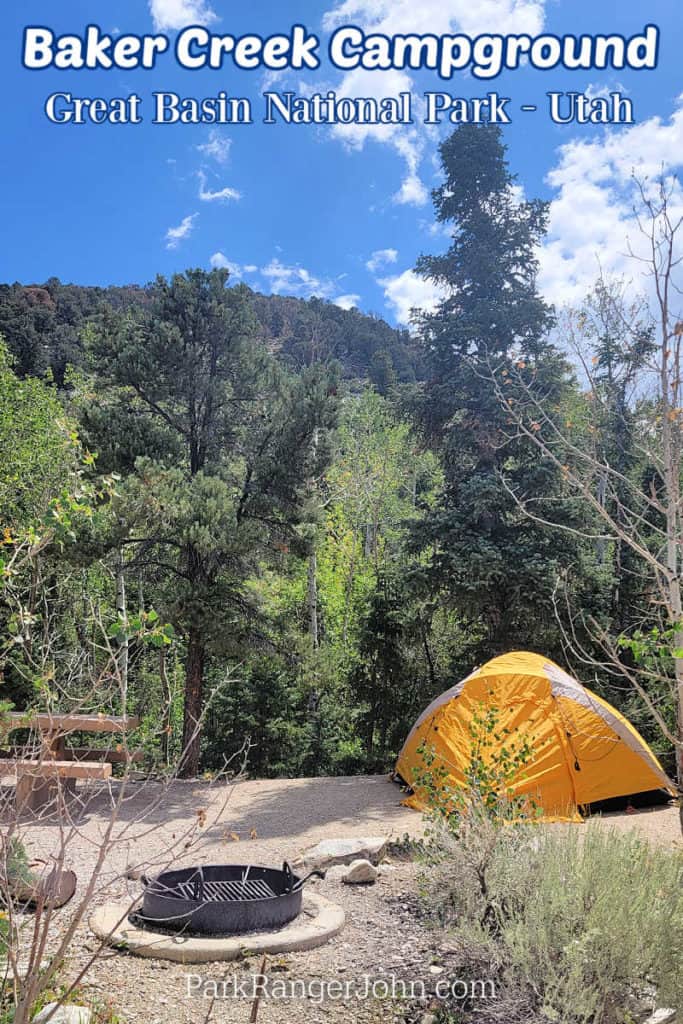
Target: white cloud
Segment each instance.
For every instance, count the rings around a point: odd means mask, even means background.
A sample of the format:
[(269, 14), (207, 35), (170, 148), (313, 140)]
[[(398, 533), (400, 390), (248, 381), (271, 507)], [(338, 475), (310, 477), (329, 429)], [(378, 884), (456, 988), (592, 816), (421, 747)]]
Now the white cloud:
[[(632, 210), (635, 200), (633, 176), (654, 180), (663, 170), (668, 173), (683, 165), (683, 102), (683, 97), (668, 121), (656, 116), (619, 132), (613, 129), (590, 139), (574, 139), (558, 149), (558, 161), (547, 176), (548, 184), (556, 191), (550, 207), (549, 232), (541, 251), (540, 287), (548, 299), (559, 305), (579, 301), (593, 285), (600, 269), (607, 274), (631, 277), (642, 272), (628, 254), (629, 246), (641, 256), (643, 241)], [(673, 213), (683, 202), (680, 186), (674, 184)], [(638, 287), (643, 289), (647, 283), (639, 279)]]
[(543, 29), (545, 0), (476, 0), (422, 0), (419, 4), (411, 0), (344, 0), (324, 15), (323, 24), (325, 29), (330, 30), (341, 24), (354, 24), (390, 35), (396, 33), (437, 34), (460, 31), (472, 36), (484, 33), (521, 33), (538, 34)]
[(201, 201), (208, 202), (218, 201), (220, 202), (239, 201), (242, 197), (241, 193), (237, 190), (227, 186), (221, 189), (214, 191), (207, 188), (207, 182), (205, 173), (199, 170), (198, 175), (200, 184), (198, 197)]
[[(363, 124), (353, 123), (332, 125), (331, 132), (349, 150), (361, 151), (367, 142), (376, 142), (389, 145), (402, 157), (406, 165), (405, 178), (392, 199), (401, 204), (422, 205), (428, 201), (428, 192), (419, 177), (418, 170), (425, 146), (425, 132), (416, 128), (392, 124)], [(374, 71), (359, 68), (348, 72), (334, 88), (339, 97), (357, 98), (372, 97), (378, 100), (397, 97), (402, 92), (412, 92), (414, 82), (406, 72), (396, 70)]]
[(229, 260), (222, 251), (216, 251), (210, 258), (210, 267), (215, 268), (227, 269), (232, 279), (240, 279), (249, 274), (257, 273), (258, 267), (250, 264), (242, 265), (234, 261)]
[[(357, 68), (346, 73), (334, 89), (339, 97), (357, 98), (372, 97), (380, 101), (386, 98), (394, 98), (402, 92), (410, 92), (413, 84), (409, 75), (400, 70), (372, 71), (361, 68)], [(416, 136), (416, 131), (404, 127), (388, 124), (368, 124), (351, 123), (347, 124), (335, 124), (332, 129), (333, 134), (350, 149), (361, 150), (367, 140), (391, 143), (395, 135)]]
[(263, 75), (260, 88), (262, 92), (269, 91), (275, 86), (283, 82), (288, 76), (290, 70), (288, 67), (283, 69), (267, 69)]
[(210, 256), (210, 264), (213, 269), (227, 269), (229, 272), (231, 277), (238, 278), (242, 276), (242, 271), (240, 265), (227, 259), (223, 253), (219, 251)]
[(384, 248), (386, 249), (375, 250), (365, 264), (367, 269), (373, 274), (386, 265), (395, 263), (398, 258), (398, 250), (391, 248)]
[(196, 148), (199, 152), (221, 164), (227, 163), (232, 143), (230, 138), (222, 134), (216, 129), (211, 129), (207, 142), (196, 146)]
[(419, 166), (421, 161), (426, 140), (413, 130), (407, 134), (398, 134), (392, 143), (405, 160), (407, 173), (400, 188), (392, 197), (394, 202), (400, 205), (424, 206), (429, 202), (429, 192), (419, 176)]
[(275, 256), (268, 264), (260, 269), (260, 273), (266, 280), (271, 291), (275, 294), (285, 294), (306, 297), (316, 296), (325, 298), (329, 298), (336, 290), (335, 282), (318, 277), (299, 265), (285, 265)]
[[(539, 34), (543, 28), (545, 0), (420, 0), (420, 4), (412, 0), (343, 0), (323, 15), (323, 27), (329, 31), (341, 24), (356, 24), (368, 31), (389, 36), (402, 33), (418, 34), (462, 32), (473, 36), (484, 33)], [(405, 161), (406, 169), (401, 185), (391, 198), (398, 205), (424, 206), (429, 200), (429, 193), (420, 176), (420, 166), (432, 128), (419, 123), (418, 114), (418, 125), (411, 127), (400, 125), (335, 125), (331, 132), (349, 148), (361, 150), (367, 141), (382, 143), (394, 148)], [(414, 82), (410, 75), (400, 70), (374, 71), (357, 68), (345, 74), (335, 88), (339, 96), (384, 98), (404, 92), (414, 93)], [(413, 95), (414, 105), (419, 105), (418, 97)]]
[(440, 286), (416, 274), (411, 268), (397, 275), (380, 279), (376, 282), (384, 289), (385, 298), (389, 306), (393, 311), (398, 322), (404, 325), (410, 324), (412, 309), (418, 309), (430, 312), (434, 310), (441, 299), (445, 297), (446, 291)]
[(171, 250), (175, 249), (179, 246), (180, 242), (189, 237), (193, 229), (195, 221), (199, 214), (195, 213), (185, 217), (177, 227), (172, 227), (167, 230), (165, 238), (167, 249)]
[(454, 228), (452, 224), (438, 221), (429, 221), (423, 218), (418, 221), (419, 227), (433, 238), (446, 238), (450, 240), (452, 237)]
[(429, 193), (426, 187), (419, 177), (416, 172), (409, 171), (398, 190), (393, 197), (394, 202), (400, 205), (405, 205), (424, 206), (429, 200)]
[(590, 99), (603, 98), (608, 98), (612, 92), (618, 92), (624, 95), (628, 94), (629, 90), (619, 82), (613, 83), (612, 85), (602, 82), (590, 83), (583, 91), (586, 96)]
[(360, 295), (356, 294), (347, 294), (345, 295), (341, 295), (333, 300), (334, 304), (346, 310), (348, 310), (358, 306)]
[(181, 29), (187, 26), (196, 24), (207, 25), (217, 20), (217, 15), (204, 0), (149, 0), (149, 7), (156, 31)]

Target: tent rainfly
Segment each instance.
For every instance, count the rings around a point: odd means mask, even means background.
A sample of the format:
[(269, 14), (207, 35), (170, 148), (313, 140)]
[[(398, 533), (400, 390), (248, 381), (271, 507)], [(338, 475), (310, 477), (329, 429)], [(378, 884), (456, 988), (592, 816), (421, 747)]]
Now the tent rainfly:
[[(615, 708), (579, 683), (549, 659), (535, 653), (512, 652), (493, 659), (433, 701), (416, 722), (399, 755), (395, 771), (409, 785), (414, 784), (416, 771), (424, 770), (424, 760), (419, 748), (431, 749), (436, 757), (432, 768), (446, 768), (446, 784), (455, 787), (464, 786), (466, 770), (472, 755), (472, 722), (483, 706), (494, 707), (500, 712), (498, 740), (500, 746), (525, 739), (533, 752), (511, 788), (513, 797), (528, 796), (541, 810), (545, 820), (579, 820), (579, 807), (610, 798), (663, 789), (675, 796), (675, 788), (650, 748), (637, 731)], [(407, 801), (411, 806), (421, 807), (417, 792)]]

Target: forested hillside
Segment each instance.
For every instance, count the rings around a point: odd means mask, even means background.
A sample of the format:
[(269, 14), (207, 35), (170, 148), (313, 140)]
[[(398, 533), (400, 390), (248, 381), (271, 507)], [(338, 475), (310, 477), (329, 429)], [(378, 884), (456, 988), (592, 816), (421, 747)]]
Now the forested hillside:
[[(574, 667), (584, 682), (624, 709), (674, 771), (675, 699), (667, 685), (675, 659), (650, 638), (662, 625), (648, 561), (600, 524), (601, 507), (646, 524), (655, 549), (662, 515), (648, 500), (627, 513), (594, 466), (617, 466), (623, 489), (657, 495), (662, 479), (641, 443), (658, 414), (652, 399), (634, 386), (653, 349), (654, 325), (645, 309), (627, 304), (618, 283), (602, 282), (560, 325), (536, 289), (536, 254), (548, 212), (541, 201), (519, 202), (497, 130), (459, 129), (442, 147), (443, 185), (435, 194), (437, 216), (453, 233), (445, 255), (423, 258), (418, 270), (443, 284), (449, 295), (434, 314), (417, 316), (413, 334), (326, 302), (256, 294), (219, 271), (194, 270), (144, 286), (92, 288), (58, 282), (0, 285), (0, 445), (0, 511), (7, 583), (0, 611), (5, 696), (19, 708), (80, 693), (97, 674), (101, 645), (113, 645), (131, 710), (140, 715), (148, 760), (162, 764), (183, 749), (185, 774), (216, 769), (250, 737), (249, 767), (253, 773), (304, 775), (389, 769), (415, 716), (437, 694), (489, 657), (510, 649), (533, 649)], [(604, 656), (606, 637), (630, 664), (649, 658), (659, 720)], [(533, 407), (564, 430), (553, 451), (534, 442), (545, 425)], [(578, 331), (588, 379), (568, 341)], [(595, 455), (591, 479), (577, 453)], [(589, 497), (570, 484), (580, 471)]]
[[(253, 335), (283, 362), (296, 370), (313, 363), (338, 361), (345, 379), (369, 379), (384, 391), (390, 383), (414, 381), (420, 372), (420, 350), (407, 331), (394, 329), (383, 320), (365, 315), (355, 309), (346, 310), (318, 298), (306, 300), (277, 295), (266, 296), (249, 291), (251, 309), (255, 319)], [(68, 366), (81, 367), (85, 360), (83, 327), (109, 309), (119, 312), (150, 307), (153, 294), (152, 286), (137, 286), (100, 288), (66, 284), (52, 278), (41, 284), (0, 284), (0, 332), (14, 358), (14, 368), (19, 375), (43, 375), (49, 371), (57, 383), (62, 385)]]

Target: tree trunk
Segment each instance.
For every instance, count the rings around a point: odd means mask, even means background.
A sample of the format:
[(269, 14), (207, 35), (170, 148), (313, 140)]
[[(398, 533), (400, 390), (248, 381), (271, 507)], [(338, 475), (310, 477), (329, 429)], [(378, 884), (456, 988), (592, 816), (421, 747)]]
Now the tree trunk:
[(372, 522), (368, 521), (365, 525), (364, 556), (368, 561), (375, 552), (376, 540), (374, 526)]
[[(127, 610), (123, 552), (119, 551), (117, 556), (116, 573), (116, 609), (119, 622), (124, 628), (123, 638), (120, 642), (117, 654), (117, 662), (119, 677), (119, 684), (123, 695), (127, 695), (129, 651), (129, 643), (127, 631)], [(125, 712), (125, 698), (123, 711)]]
[(349, 621), (351, 609), (353, 590), (355, 579), (356, 537), (355, 531), (353, 534), (353, 543), (348, 574), (345, 586), (344, 601), (344, 610), (342, 634), (342, 641), (345, 646), (348, 638)]
[[(317, 582), (317, 569), (316, 538), (314, 536), (308, 566), (308, 591), (309, 633), (313, 650), (317, 650), (319, 645), (318, 599)], [(317, 451), (318, 443), (318, 428), (316, 427), (313, 435), (312, 444), (314, 455)], [(317, 502), (318, 496), (318, 489), (316, 481), (312, 478), (310, 485), (313, 494)]]
[(365, 745), (366, 751), (366, 760), (368, 765), (371, 765), (374, 754), (374, 741), (377, 713), (377, 701), (373, 700), (367, 722), (366, 729), (366, 741)]
[[(607, 491), (608, 481), (606, 472), (602, 472), (598, 479), (596, 497), (602, 508), (606, 508), (607, 498)], [(599, 565), (603, 565), (607, 551), (607, 540), (603, 537), (599, 537), (596, 542), (596, 558)]]
[[(677, 756), (677, 780), (679, 788), (683, 796), (683, 659), (675, 658), (675, 664), (677, 699), (677, 733), (678, 743), (676, 752)], [(678, 649), (683, 648), (683, 630), (678, 630), (674, 639)], [(681, 806), (681, 827), (683, 831), (683, 800)], [(680, 600), (680, 587), (679, 589), (679, 602)]]
[(318, 600), (317, 585), (317, 556), (314, 548), (309, 556), (308, 573), (308, 601), (309, 623), (309, 633), (313, 649), (317, 650), (319, 646)]
[(189, 630), (185, 685), (184, 719), (180, 776), (184, 778), (191, 778), (197, 775), (199, 768), (201, 731), (200, 727), (203, 699), (203, 681), (205, 657), (205, 650), (200, 631), (193, 627)]
[[(668, 562), (671, 575), (669, 583), (669, 609), (674, 627), (674, 651), (683, 650), (683, 608), (679, 570), (680, 562), (678, 548), (678, 518), (672, 515), (668, 518), (673, 521), (669, 527)], [(676, 753), (677, 781), (679, 790), (683, 796), (683, 658), (674, 656), (677, 724), (676, 733), (677, 742)], [(681, 810), (681, 826), (683, 831), (683, 804)]]
[(32, 625), (35, 615), (38, 596), (38, 587), (40, 572), (39, 565), (40, 559), (38, 555), (31, 562), (31, 580), (30, 595), (28, 605), (28, 610), (29, 614), (26, 618), (26, 623), (24, 629), (24, 645), (25, 651), (29, 659), (31, 659), (33, 643), (33, 632)]
[(436, 676), (434, 663), (430, 647), (428, 633), (421, 615), (419, 621), (420, 631), (428, 667), (429, 678), (430, 682), (430, 694), (435, 696), (436, 690)]
[[(681, 430), (680, 426), (681, 380), (681, 356), (680, 339), (683, 334), (683, 324), (679, 323), (670, 331), (669, 291), (671, 274), (673, 267), (673, 246), (674, 238), (672, 234), (669, 244), (667, 271), (662, 282), (658, 282), (658, 296), (660, 301), (662, 337), (660, 371), (660, 383), (662, 395), (662, 441), (666, 503), (666, 564), (668, 572), (668, 610), (674, 634), (675, 651), (683, 647), (683, 611), (681, 591), (682, 548), (681, 497)], [(674, 657), (675, 671), (676, 729), (676, 761), (678, 790), (683, 793), (683, 658)], [(681, 826), (683, 830), (683, 806), (681, 812)]]
[(171, 724), (171, 715), (172, 693), (168, 677), (166, 663), (166, 650), (162, 647), (159, 652), (159, 668), (162, 691), (163, 708), (162, 713), (162, 726), (161, 745), (164, 762), (168, 767), (169, 761)]

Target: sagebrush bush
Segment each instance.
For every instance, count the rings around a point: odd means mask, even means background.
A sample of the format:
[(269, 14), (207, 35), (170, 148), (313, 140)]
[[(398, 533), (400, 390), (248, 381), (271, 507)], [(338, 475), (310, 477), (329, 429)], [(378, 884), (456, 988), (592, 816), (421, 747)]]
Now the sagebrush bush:
[(647, 1000), (683, 1009), (683, 854), (653, 847), (634, 836), (608, 830), (594, 822), (583, 827), (502, 826), (476, 814), (457, 834), (446, 828), (432, 834), (431, 867), (424, 880), (425, 895), (438, 920), (459, 938), (464, 957), (475, 953), (480, 966), (484, 959), (502, 1000), (532, 1009), (533, 1016), (513, 1019), (560, 1021), (564, 1024), (628, 1024)]

